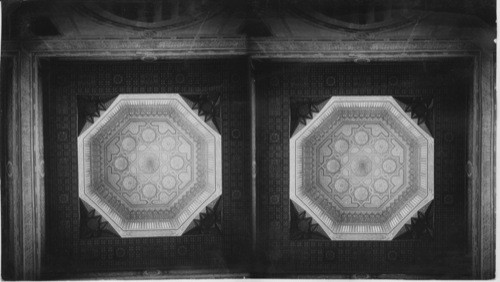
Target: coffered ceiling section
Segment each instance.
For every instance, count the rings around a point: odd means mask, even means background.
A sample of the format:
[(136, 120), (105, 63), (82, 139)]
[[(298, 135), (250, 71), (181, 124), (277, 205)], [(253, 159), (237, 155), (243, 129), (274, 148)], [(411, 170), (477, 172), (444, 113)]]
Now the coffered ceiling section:
[(290, 198), (312, 216), (320, 225), (332, 240), (391, 240), (410, 218), (434, 198), (434, 140), (408, 116), (392, 97), (386, 96), (359, 97), (332, 97), (321, 110), (311, 121), (292, 136), (290, 142)]
[(221, 195), (221, 139), (219, 134), (199, 117), (178, 94), (123, 94), (118, 97), (98, 120), (78, 137), (79, 183), (79, 192), (80, 198), (97, 210), (113, 227), (121, 237), (180, 236), (197, 216), (211, 202)]

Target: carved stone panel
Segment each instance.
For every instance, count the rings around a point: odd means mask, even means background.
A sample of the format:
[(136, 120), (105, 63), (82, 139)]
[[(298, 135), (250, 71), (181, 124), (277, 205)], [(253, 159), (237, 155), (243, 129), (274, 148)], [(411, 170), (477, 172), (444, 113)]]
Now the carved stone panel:
[(80, 198), (97, 210), (112, 226), (123, 237), (180, 236), (199, 213), (203, 211), (207, 205), (221, 195), (221, 135), (205, 123), (178, 94), (155, 94), (145, 95), (121, 94), (99, 119), (78, 137), (79, 175), (79, 192)]
[(290, 139), (290, 198), (308, 212), (320, 225), (332, 240), (391, 240), (411, 217), (434, 198), (434, 139), (418, 126), (401, 108), (393, 98), (388, 96), (368, 97), (333, 97), (313, 119)]

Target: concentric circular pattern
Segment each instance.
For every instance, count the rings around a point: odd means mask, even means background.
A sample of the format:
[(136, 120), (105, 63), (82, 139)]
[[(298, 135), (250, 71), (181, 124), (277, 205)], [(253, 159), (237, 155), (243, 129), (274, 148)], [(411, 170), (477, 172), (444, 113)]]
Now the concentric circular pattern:
[(79, 190), (81, 198), (101, 213), (104, 217), (122, 237), (180, 236), (196, 216), (212, 201), (221, 195), (220, 135), (210, 127), (176, 94), (141, 95), (120, 95), (103, 115), (79, 137)]
[(407, 220), (433, 198), (433, 139), (408, 117), (392, 97), (333, 97), (316, 117), (290, 139), (290, 197), (313, 217), (323, 228), (332, 239), (347, 240), (391, 240)]

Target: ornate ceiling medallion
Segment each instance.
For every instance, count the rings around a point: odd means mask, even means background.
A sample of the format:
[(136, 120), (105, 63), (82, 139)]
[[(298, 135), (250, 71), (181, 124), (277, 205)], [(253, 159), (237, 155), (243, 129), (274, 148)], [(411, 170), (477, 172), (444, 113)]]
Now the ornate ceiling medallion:
[(104, 1), (90, 2), (83, 4), (82, 9), (96, 18), (113, 24), (140, 29), (164, 29), (180, 27), (203, 20), (205, 20), (221, 9), (220, 4), (218, 0), (189, 0), (185, 1), (181, 0), (143, 0), (113, 1)]
[(332, 97), (317, 115), (293, 136), (290, 141), (290, 198), (315, 219), (332, 240), (392, 240), (398, 232), (415, 214), (434, 198), (434, 140), (408, 116), (392, 97), (387, 96)]
[(79, 197), (99, 212), (113, 227), (121, 237), (180, 236), (204, 208), (221, 195), (221, 135), (203, 121), (178, 94), (123, 94), (118, 96), (108, 109), (98, 119), (78, 137), (79, 183)]

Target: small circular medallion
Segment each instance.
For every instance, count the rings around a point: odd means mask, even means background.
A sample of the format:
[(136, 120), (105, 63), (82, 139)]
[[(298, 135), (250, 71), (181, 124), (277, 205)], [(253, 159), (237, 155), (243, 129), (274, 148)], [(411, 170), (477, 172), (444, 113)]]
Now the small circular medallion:
[(325, 81), (327, 86), (334, 86), (336, 84), (336, 80), (334, 76), (330, 76), (326, 77)]
[(170, 165), (173, 169), (178, 170), (182, 168), (184, 164), (184, 160), (180, 157), (178, 156), (174, 156), (170, 161)]
[(334, 147), (336, 151), (340, 153), (344, 153), (348, 150), (349, 146), (347, 142), (348, 141), (343, 140), (339, 140), (335, 142)]
[(133, 138), (129, 137), (127, 137), (123, 139), (122, 144), (123, 149), (127, 151), (132, 151), (136, 146), (136, 142)]
[(113, 77), (113, 82), (116, 84), (122, 84), (123, 80), (123, 76), (120, 74), (115, 74)]
[(345, 179), (341, 178), (336, 181), (334, 185), (335, 190), (339, 193), (343, 193), (347, 191), (349, 186), (347, 181)]
[(387, 191), (388, 187), (388, 182), (386, 180), (382, 179), (378, 179), (374, 182), (374, 186), (373, 186), (376, 192), (381, 193), (383, 193)]
[(175, 80), (177, 83), (181, 84), (185, 82), (185, 76), (181, 73), (180, 73), (176, 75)]
[(137, 185), (137, 181), (134, 177), (130, 176), (128, 176), (123, 179), (123, 186), (125, 189), (130, 191), (131, 190), (135, 189)]
[(120, 248), (116, 249), (116, 253), (115, 251), (117, 257), (121, 258), (125, 256), (126, 252), (124, 248)]
[(240, 130), (236, 129), (233, 129), (231, 132), (231, 137), (234, 139), (239, 139), (241, 137), (241, 133)]
[(369, 139), (368, 135), (367, 133), (363, 131), (360, 131), (356, 133), (354, 137), (355, 142), (359, 145), (363, 145), (367, 143)]
[(385, 172), (390, 173), (394, 172), (396, 169), (396, 162), (394, 160), (390, 159), (387, 160), (382, 163), (382, 167)]
[(143, 187), (142, 194), (147, 198), (151, 198), (155, 196), (157, 191), (156, 187), (152, 184), (147, 184)]
[(151, 142), (155, 140), (156, 136), (156, 134), (154, 130), (147, 128), (149, 129), (145, 129), (142, 133), (142, 137), (145, 142)]
[(121, 171), (125, 170), (128, 166), (128, 160), (123, 157), (119, 157), (115, 160), (114, 164), (115, 168), (120, 171)]
[(163, 178), (162, 183), (163, 187), (168, 190), (169, 190), (174, 188), (176, 184), (176, 181), (174, 177), (170, 176), (167, 176)]
[(334, 159), (333, 159), (329, 161), (328, 162), (326, 166), (327, 170), (331, 173), (335, 173), (340, 169), (340, 165), (338, 161)]
[(364, 201), (368, 198), (369, 194), (369, 191), (364, 187), (358, 187), (354, 192), (354, 197), (359, 201)]

